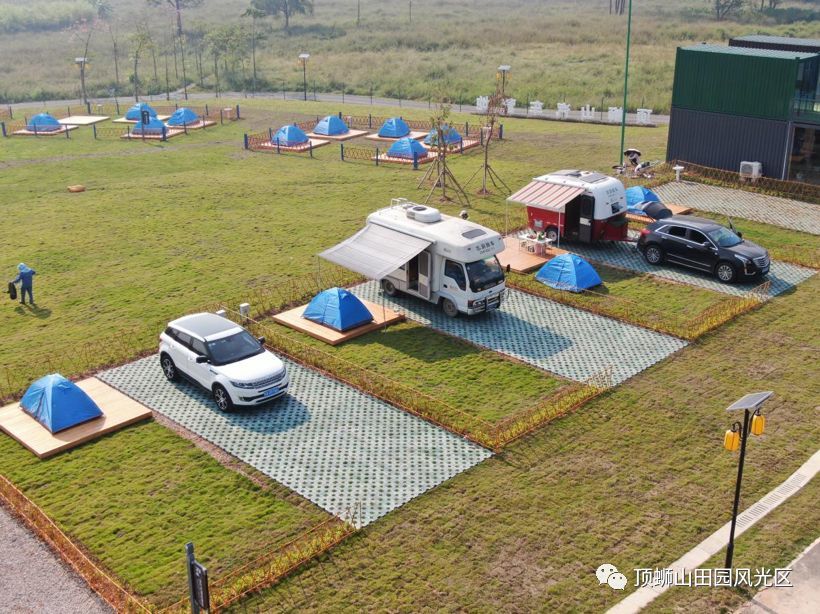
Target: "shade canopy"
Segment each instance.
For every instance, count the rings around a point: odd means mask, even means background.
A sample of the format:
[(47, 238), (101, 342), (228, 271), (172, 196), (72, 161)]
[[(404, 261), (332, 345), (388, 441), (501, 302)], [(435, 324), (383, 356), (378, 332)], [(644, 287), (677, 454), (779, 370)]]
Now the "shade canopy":
[(153, 117), (147, 124), (140, 122), (134, 125), (130, 132), (140, 134), (161, 134), (166, 128), (165, 124), (161, 121)]
[(542, 266), (535, 276), (537, 280), (555, 289), (577, 292), (596, 286), (602, 283), (600, 276), (588, 262), (574, 254), (567, 253), (556, 256)]
[(273, 135), (272, 143), (287, 147), (308, 143), (309, 139), (308, 137), (302, 129), (295, 125), (284, 125)]
[(365, 228), (341, 243), (321, 253), (322, 258), (372, 279), (379, 280), (396, 270), (429, 246), (433, 242), (374, 224), (368, 224)]
[(103, 415), (102, 411), (86, 393), (75, 384), (58, 374), (50, 374), (33, 383), (26, 392), (20, 402), (21, 408), (39, 422), (52, 433), (56, 433), (99, 417)]
[[(462, 137), (456, 129), (446, 124), (442, 126), (443, 140), (446, 145), (452, 145), (460, 143), (462, 141)], [(438, 145), (438, 132), (436, 128), (433, 128), (425, 138), (424, 143), (428, 145)]]
[(419, 158), (426, 157), (429, 153), (419, 141), (406, 137), (402, 137), (390, 146), (386, 155), (394, 157), (413, 159), (417, 156)]
[(378, 136), (389, 138), (400, 138), (410, 134), (410, 128), (402, 118), (398, 117), (394, 117), (385, 121), (378, 132)]
[(195, 124), (200, 121), (199, 115), (191, 109), (186, 107), (181, 107), (175, 111), (167, 121), (168, 126), (181, 126)]
[(346, 289), (335, 287), (321, 292), (314, 297), (304, 311), (303, 317), (310, 320), (342, 332), (370, 323), (374, 317), (360, 299)]
[(345, 134), (349, 132), (349, 128), (342, 119), (335, 115), (329, 115), (320, 120), (316, 125), (313, 131), (315, 134), (332, 136)]
[(57, 119), (48, 113), (41, 113), (33, 116), (27, 123), (27, 130), (31, 131), (46, 132), (51, 132), (60, 130), (62, 126)]
[(142, 111), (147, 111), (152, 119), (157, 117), (157, 113), (149, 104), (142, 102), (140, 102), (133, 105), (126, 113), (125, 118), (132, 121), (140, 121), (142, 116)]
[(506, 199), (507, 201), (537, 208), (555, 211), (564, 211), (565, 205), (586, 190), (582, 188), (559, 184), (550, 183), (539, 180), (534, 180)]

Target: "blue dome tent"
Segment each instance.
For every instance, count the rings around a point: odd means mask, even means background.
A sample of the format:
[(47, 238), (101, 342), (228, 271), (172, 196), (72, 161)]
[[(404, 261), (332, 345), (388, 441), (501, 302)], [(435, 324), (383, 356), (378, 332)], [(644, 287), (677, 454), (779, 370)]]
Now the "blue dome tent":
[(577, 292), (596, 286), (602, 283), (600, 276), (590, 264), (575, 254), (566, 253), (556, 256), (542, 266), (534, 278), (552, 288)]
[(48, 113), (41, 113), (32, 117), (28, 122), (26, 127), (28, 131), (45, 132), (52, 132), (60, 130), (62, 127), (58, 120)]
[(408, 137), (403, 137), (391, 145), (386, 154), (391, 157), (414, 159), (414, 154), (418, 154), (418, 158), (423, 158), (429, 155), (429, 153), (420, 142), (417, 141)]
[(157, 118), (157, 113), (151, 106), (144, 102), (140, 102), (135, 104), (126, 112), (125, 119), (132, 121), (141, 121), (142, 112), (143, 110), (148, 111), (150, 118)]
[(398, 117), (394, 117), (385, 121), (378, 132), (378, 136), (388, 138), (399, 138), (404, 137), (410, 134), (410, 128), (402, 118)]
[(38, 421), (53, 434), (99, 417), (103, 415), (102, 411), (86, 393), (75, 384), (58, 374), (50, 374), (33, 383), (26, 392), (20, 402), (22, 409)]
[(334, 115), (329, 115), (320, 120), (316, 125), (313, 131), (315, 134), (331, 136), (346, 134), (349, 132), (349, 128), (342, 119)]
[[(442, 127), (443, 138), (446, 145), (452, 145), (460, 143), (462, 141), (462, 137), (455, 128), (445, 124)], [(426, 137), (423, 142), (427, 145), (433, 145), (438, 139), (438, 135), (437, 131), (434, 127)]]
[(661, 199), (651, 190), (642, 186), (634, 186), (626, 189), (625, 191), (627, 203), (627, 208), (630, 209), (641, 203), (648, 202), (661, 202)]
[(167, 121), (167, 126), (180, 126), (196, 124), (200, 121), (200, 117), (192, 109), (185, 107), (181, 107), (176, 110)]
[(329, 327), (342, 332), (370, 323), (374, 318), (365, 305), (353, 294), (342, 288), (334, 287), (321, 292), (314, 297), (304, 311), (303, 317), (307, 319)]
[(309, 142), (308, 136), (297, 125), (284, 125), (274, 135), (271, 142), (276, 145), (277, 141), (281, 146), (288, 147), (304, 144)]
[(144, 124), (140, 121), (132, 127), (131, 132), (137, 134), (161, 134), (166, 127), (164, 123), (156, 118), (152, 118), (148, 124)]

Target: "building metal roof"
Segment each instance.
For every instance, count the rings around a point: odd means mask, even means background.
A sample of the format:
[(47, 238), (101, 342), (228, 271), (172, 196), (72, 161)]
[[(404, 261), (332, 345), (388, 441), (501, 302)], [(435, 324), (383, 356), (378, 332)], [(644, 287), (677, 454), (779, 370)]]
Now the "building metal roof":
[(776, 59), (791, 60), (804, 60), (812, 58), (818, 55), (817, 53), (811, 53), (795, 51), (789, 51), (743, 47), (735, 47), (713, 44), (702, 43), (695, 45), (680, 48), (684, 51), (690, 51), (708, 53), (714, 53), (732, 55), (739, 55), (755, 57), (767, 57)]

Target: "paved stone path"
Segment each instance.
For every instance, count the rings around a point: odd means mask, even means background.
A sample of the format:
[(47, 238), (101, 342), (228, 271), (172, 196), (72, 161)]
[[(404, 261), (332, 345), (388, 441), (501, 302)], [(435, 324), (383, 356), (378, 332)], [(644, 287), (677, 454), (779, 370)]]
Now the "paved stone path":
[(747, 219), (820, 236), (820, 206), (795, 200), (692, 182), (669, 182), (653, 189), (664, 202), (688, 206), (699, 210)]
[(186, 382), (173, 384), (164, 379), (155, 355), (99, 374), (99, 378), (254, 467), (335, 515), (343, 517), (358, 503), (362, 508), (361, 525), (365, 525), (492, 455), (488, 450), (370, 396), (295, 363), (286, 362), (292, 382), (288, 395), (267, 405), (225, 413), (218, 412), (208, 392)]
[(83, 580), (69, 568), (46, 546), (0, 504), (0, 594), (0, 613), (19, 614), (109, 614), (112, 609), (92, 591)]
[[(618, 384), (658, 362), (686, 345), (685, 341), (514, 290), (509, 289), (500, 310), (474, 316), (450, 318), (438, 307), (423, 300), (407, 296), (383, 297), (387, 305), (406, 314), (408, 318), (490, 349), (516, 358), (540, 368), (572, 380), (583, 381), (607, 368), (612, 367), (613, 384)], [(377, 282), (367, 282), (353, 288), (354, 293), (367, 300), (379, 304), (383, 296)]]
[(720, 282), (713, 276), (676, 265), (668, 264), (653, 266), (647, 263), (638, 251), (634, 244), (622, 242), (602, 244), (592, 246), (573, 243), (560, 245), (563, 249), (567, 249), (590, 261), (653, 275), (677, 282), (700, 287), (725, 294), (740, 296), (746, 295), (749, 291), (767, 280), (771, 282), (769, 296), (775, 296), (790, 289), (814, 275), (816, 271), (812, 269), (778, 261), (772, 261), (769, 274), (765, 278), (746, 283), (725, 284)]
[[(817, 451), (796, 471), (788, 479), (740, 514), (738, 516), (735, 534), (736, 539), (810, 482), (820, 471), (820, 451)], [(730, 526), (729, 521), (719, 529), (676, 561), (666, 568), (675, 570), (676, 575), (684, 570), (690, 571), (702, 565), (728, 545)], [(607, 614), (636, 614), (669, 589), (669, 585), (639, 588), (607, 611)]]

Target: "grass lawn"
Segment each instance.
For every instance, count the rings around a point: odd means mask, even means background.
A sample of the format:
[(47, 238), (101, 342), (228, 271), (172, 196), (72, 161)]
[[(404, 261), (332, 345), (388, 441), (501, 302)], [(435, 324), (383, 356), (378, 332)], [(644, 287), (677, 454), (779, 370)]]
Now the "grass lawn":
[(0, 471), (17, 485), (67, 533), (139, 595), (158, 605), (171, 603), (187, 594), (183, 545), (191, 540), (214, 578), (265, 553), (272, 544), (280, 544), (328, 517), (323, 511), (288, 490), (265, 479), (266, 488), (219, 464), (216, 460), (170, 430), (154, 422), (132, 427), (42, 462), (6, 435), (0, 435)]
[[(250, 610), (284, 604), (299, 610), (462, 610), (489, 612), (513, 609), (523, 611), (603, 611), (624, 596), (598, 584), (593, 572), (603, 562), (613, 563), (632, 580), (634, 567), (665, 567), (722, 525), (729, 517), (738, 457), (723, 450), (722, 437), (732, 420), (723, 409), (748, 391), (772, 389), (776, 396), (766, 405), (767, 433), (749, 443), (742, 501), (744, 509), (786, 478), (816, 450), (820, 425), (815, 408), (818, 392), (815, 356), (820, 334), (815, 324), (815, 307), (820, 296), (820, 280), (813, 278), (790, 293), (735, 321), (586, 406), (507, 448), (504, 452), (394, 512), (333, 551), (332, 559), (312, 565), (278, 588), (246, 602)], [(779, 513), (780, 522), (793, 528), (788, 538), (797, 549), (816, 536), (816, 524), (804, 522), (805, 507), (789, 503)], [(774, 540), (756, 540), (760, 549), (753, 559), (745, 551), (742, 562), (786, 560), (797, 553)], [(738, 547), (745, 549), (753, 534), (741, 536)], [(806, 505), (817, 505), (816, 489)]]
[(390, 327), (382, 332), (375, 332), (334, 347), (297, 332), (275, 324), (276, 330), (320, 349), (391, 379), (398, 381), (424, 394), (432, 396), (453, 407), (487, 421), (494, 422), (531, 406), (569, 383), (533, 367), (503, 357), (497, 353), (481, 348), (415, 323), (406, 322)]
[(525, 275), (514, 273), (507, 274), (510, 285), (554, 300), (671, 334), (689, 338), (689, 323), (708, 310), (720, 310), (719, 304), (728, 306), (742, 300), (707, 290), (664, 281), (655, 276), (640, 274), (599, 264), (595, 267), (604, 284), (583, 293), (575, 293), (553, 289), (536, 280), (533, 273)]

